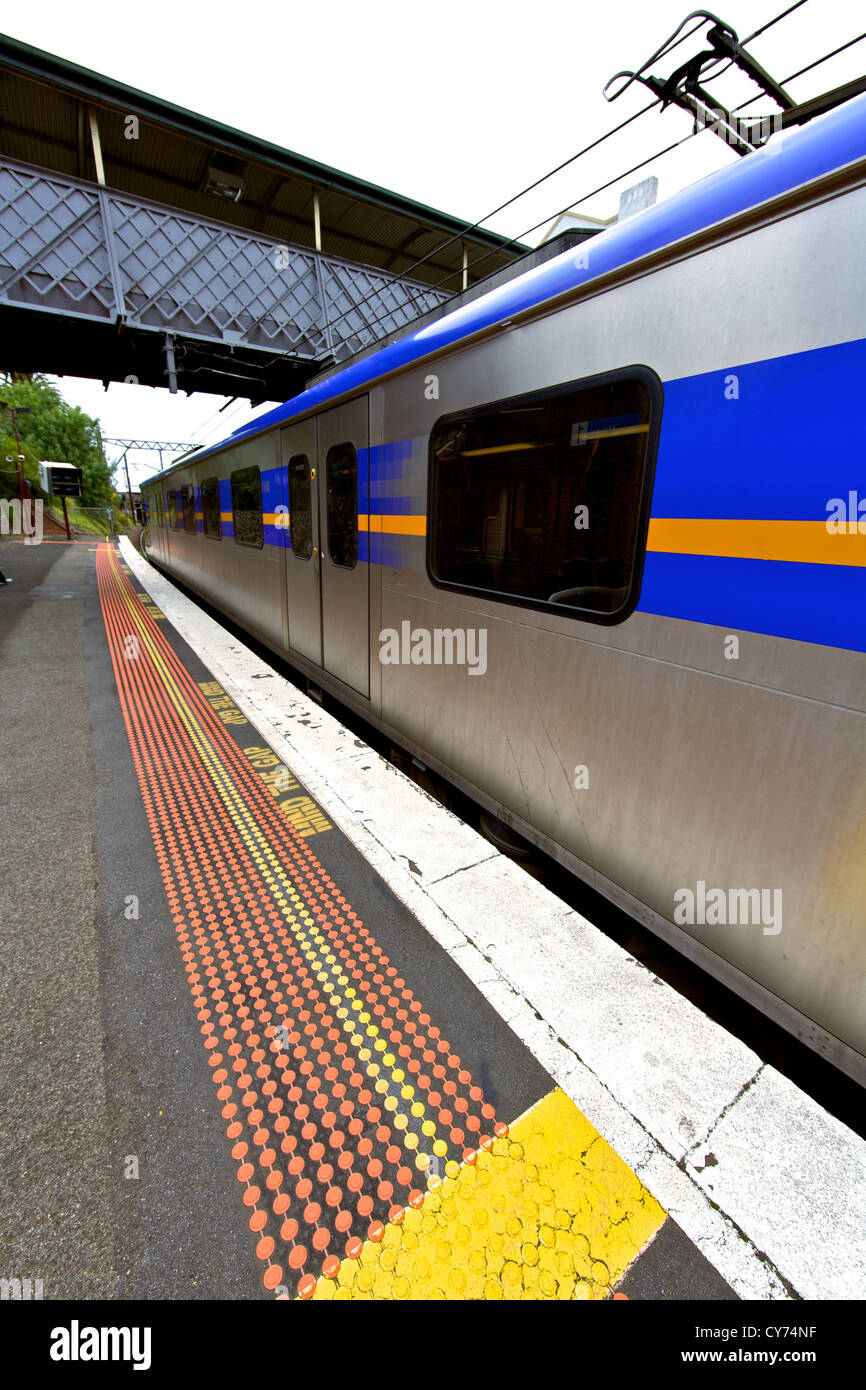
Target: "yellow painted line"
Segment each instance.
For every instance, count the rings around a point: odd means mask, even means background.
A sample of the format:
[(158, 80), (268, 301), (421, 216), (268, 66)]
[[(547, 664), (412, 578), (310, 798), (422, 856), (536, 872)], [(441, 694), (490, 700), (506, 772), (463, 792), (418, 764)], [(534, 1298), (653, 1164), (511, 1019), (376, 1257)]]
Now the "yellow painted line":
[(586, 432), (581, 434), (576, 442), (581, 443), (586, 441), (648, 433), (649, 429), (649, 423), (632, 426)]
[(426, 535), (427, 517), (420, 515), (405, 515), (359, 514), (358, 521), (358, 531), (368, 531), (372, 533), (380, 533), (422, 536)]
[(343, 1259), (336, 1280), (318, 1279), (314, 1299), (414, 1299), (563, 1300), (605, 1298), (667, 1217), (663, 1208), (563, 1092), (556, 1089), (520, 1118), (506, 1135), (426, 1196), (422, 1209), (407, 1209), (402, 1224), (388, 1224), (381, 1242), (366, 1241), (358, 1260)]
[(547, 446), (530, 442), (516, 442), (509, 444), (504, 444), (460, 451), (461, 457), (471, 457), (495, 454), (500, 454), (515, 451), (537, 450)]
[[(288, 526), (290, 522), (290, 517), (288, 513), (280, 513), (273, 512), (262, 514), (262, 520), (264, 524)], [(220, 519), (224, 522), (233, 522), (233, 512), (220, 512)], [(200, 513), (196, 513), (197, 519), (203, 519)], [(281, 519), (277, 522), (277, 516)]]
[(649, 526), (647, 551), (833, 565), (866, 566), (866, 535), (829, 532), (824, 521), (702, 519), (651, 518)]

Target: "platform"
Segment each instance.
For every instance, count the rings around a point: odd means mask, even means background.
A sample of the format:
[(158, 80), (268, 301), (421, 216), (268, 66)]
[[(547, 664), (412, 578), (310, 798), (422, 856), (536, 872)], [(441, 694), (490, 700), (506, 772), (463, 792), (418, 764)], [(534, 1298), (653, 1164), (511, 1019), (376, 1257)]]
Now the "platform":
[(0, 547), (0, 565), (16, 582), (0, 592), (7, 865), (16, 863), (3, 987), (3, 1170), (16, 1174), (1, 1221), (5, 1265), (46, 1282), (46, 1297), (370, 1299), (777, 1299), (862, 1297), (866, 1287), (866, 1144), (431, 799), (184, 597), (126, 542)]

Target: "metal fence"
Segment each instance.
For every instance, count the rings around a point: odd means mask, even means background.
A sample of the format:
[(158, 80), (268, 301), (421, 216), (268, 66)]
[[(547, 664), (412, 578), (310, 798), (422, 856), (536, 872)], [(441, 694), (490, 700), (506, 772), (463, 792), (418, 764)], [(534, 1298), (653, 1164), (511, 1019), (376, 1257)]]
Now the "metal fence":
[(302, 360), (342, 359), (444, 302), (445, 293), (362, 266), (284, 243), (88, 183), (5, 159), (0, 162), (0, 304), (44, 309), (81, 319), (119, 324), (204, 341), (287, 354)]

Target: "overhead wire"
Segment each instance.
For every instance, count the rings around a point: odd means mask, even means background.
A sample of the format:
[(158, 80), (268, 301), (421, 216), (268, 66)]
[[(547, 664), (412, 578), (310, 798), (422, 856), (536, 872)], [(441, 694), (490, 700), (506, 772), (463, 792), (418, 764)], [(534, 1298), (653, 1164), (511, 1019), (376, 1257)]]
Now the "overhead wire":
[[(471, 224), (414, 262), (401, 273), (401, 278), (426, 263), (456, 241), (481, 228), (485, 222), (600, 145), (659, 104), (658, 97), (539, 178), (478, 221)], [(545, 217), (507, 241), (468, 262), (466, 270), (480, 265), (491, 256), (508, 249), (551, 221), (592, 198), (692, 139), (703, 131), (693, 130), (600, 185), (556, 213)], [(797, 0), (739, 42), (744, 46), (752, 42), (805, 4), (808, 0)], [(782, 80), (783, 85), (796, 79), (866, 38), (865, 32)], [(460, 268), (448, 273), (430, 286), (418, 286), (418, 296), (432, 289), (437, 289), (464, 271)], [(373, 291), (329, 323), (330, 328), (376, 296), (379, 291)], [(720, 78), (733, 64), (733, 58), (717, 60), (723, 65), (716, 71), (709, 70), (704, 80)], [(662, 47), (657, 56), (665, 56), (697, 30), (699, 24), (670, 44)], [(222, 407), (211, 416), (192, 435), (211, 434), (214, 428), (209, 422), (226, 407)], [(393, 317), (391, 311), (364, 323), (367, 330)], [(738, 112), (761, 96), (754, 95), (732, 109), (732, 114)], [(349, 343), (358, 333), (351, 333), (337, 343), (337, 349)], [(448, 303), (460, 294), (458, 290), (441, 306), (444, 313)]]
[[(470, 233), (481, 229), (486, 222), (552, 177), (603, 143), (659, 104), (659, 98), (654, 98), (651, 102), (597, 138), (498, 206), (474, 223), (469, 224), (402, 270), (399, 275), (402, 280), (456, 242), (464, 240)], [(662, 46), (658, 53), (664, 56), (692, 36), (706, 20), (702, 19), (686, 33)], [(356, 302), (335, 319), (329, 321), (329, 329), (379, 294), (380, 290), (374, 290)], [(491, 248), (485, 255), (484, 259), (514, 244), (520, 238), (512, 238), (502, 247)], [(463, 271), (458, 268), (436, 284), (444, 283)], [(419, 294), (432, 287), (418, 286)], [(794, 8), (807, 0), (796, 0)]]
[[(544, 225), (591, 198), (640, 169), (653, 160), (662, 157), (681, 144), (692, 138), (702, 131), (692, 131), (624, 172), (618, 175), (553, 215), (549, 216), (518, 234), (509, 244), (521, 240)], [(795, 0), (795, 2), (741, 41), (742, 46), (748, 44), (802, 6), (808, 0)], [(724, 65), (716, 72), (710, 71), (702, 80), (719, 79), (733, 64), (733, 58), (717, 60)], [(487, 256), (482, 256), (475, 259), (467, 268), (483, 263)], [(695, 31), (691, 31), (676, 42), (681, 42)], [(446, 283), (450, 276), (436, 283), (437, 285)], [(663, 51), (669, 53), (675, 44)], [(783, 80), (790, 81), (790, 77)]]
[[(508, 242), (504, 244), (503, 249), (522, 240), (545, 225), (585, 202), (649, 164), (663, 157), (679, 146), (703, 133), (702, 129), (692, 131), (656, 152), (554, 213), (546, 216), (531, 226), (524, 229)], [(861, 34), (799, 70), (782, 79), (783, 86), (810, 71), (865, 38), (866, 34)], [(804, 4), (806, 0), (797, 1), (742, 41), (743, 45), (750, 42)], [(713, 76), (716, 80), (733, 65), (733, 59), (720, 60), (724, 65)], [(469, 262), (467, 269), (480, 265), (487, 259), (490, 253), (485, 253)], [(733, 115), (759, 97), (753, 95), (732, 109)], [(385, 314), (367, 323), (367, 327), (374, 327), (390, 318), (392, 314)], [(459, 272), (452, 272), (435, 283), (432, 288), (438, 288)], [(442, 306), (442, 312), (446, 312), (448, 303), (460, 294), (458, 290)], [(338, 347), (351, 341), (354, 334), (344, 339)]]
[[(796, 72), (783, 79), (783, 85), (795, 80), (856, 44), (866, 39), (866, 31), (853, 38), (822, 57), (813, 61)], [(734, 109), (738, 111), (755, 101), (761, 99), (760, 95), (754, 95)]]
[[(477, 222), (469, 225), (460, 233), (453, 236), (401, 271), (401, 278), (405, 277), (456, 241), (461, 240), (471, 231), (479, 229), (484, 223), (504, 209), (508, 207), (574, 162), (600, 145), (606, 140), (660, 104), (661, 98), (657, 97), (625, 120), (599, 137), (512, 197)], [(707, 20), (703, 17), (694, 26), (685, 33), (677, 37), (677, 30), (643, 66), (645, 67), (667, 55), (693, 35)], [(496, 248), (491, 249), (470, 261), (466, 267), (467, 271), (474, 266), (482, 263), (493, 255), (512, 247), (551, 218), (545, 219)], [(744, 46), (771, 28), (807, 2), (807, 0), (795, 0), (788, 7), (749, 35), (741, 42)], [(330, 329), (380, 292), (374, 291), (357, 301), (335, 319), (330, 320), (328, 325)], [(418, 286), (417, 298), (431, 289), (436, 289), (464, 271), (462, 267), (449, 273), (430, 286)], [(393, 316), (393, 311), (372, 320), (366, 321), (364, 328), (373, 327)], [(721, 60), (725, 65), (719, 72), (711, 75), (718, 77), (733, 64), (733, 59)], [(651, 158), (657, 158), (670, 151), (679, 141), (675, 143)], [(337, 345), (342, 346), (358, 334), (350, 334)], [(626, 177), (636, 170), (632, 169), (618, 176), (617, 180)], [(687, 23), (692, 16), (687, 16), (683, 23)], [(601, 191), (609, 185), (605, 185), (595, 192)], [(580, 204), (574, 203), (568, 206), (576, 206)], [(699, 12), (702, 16), (706, 12)]]

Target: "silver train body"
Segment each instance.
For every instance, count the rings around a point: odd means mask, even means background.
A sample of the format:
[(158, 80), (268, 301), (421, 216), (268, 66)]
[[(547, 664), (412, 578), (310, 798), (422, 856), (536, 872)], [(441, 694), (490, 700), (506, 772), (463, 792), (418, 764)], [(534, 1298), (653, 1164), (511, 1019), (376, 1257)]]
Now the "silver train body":
[[(145, 484), (148, 554), (157, 563), (531, 841), (852, 1076), (866, 1078), (864, 925), (866, 804), (866, 476), (862, 435), (866, 350), (866, 97), (552, 261), (314, 383), (301, 397)], [(596, 467), (589, 507), (605, 511), (608, 539), (581, 551), (579, 496)], [(248, 498), (249, 470), (259, 470), (262, 536), (232, 536)], [(551, 411), (566, 433), (543, 436)], [(532, 588), (533, 555), (549, 575)], [(543, 477), (557, 469), (559, 505)], [(289, 465), (299, 483), (291, 513)], [(346, 487), (358, 487), (347, 519)], [(358, 475), (345, 471), (351, 444)]]

